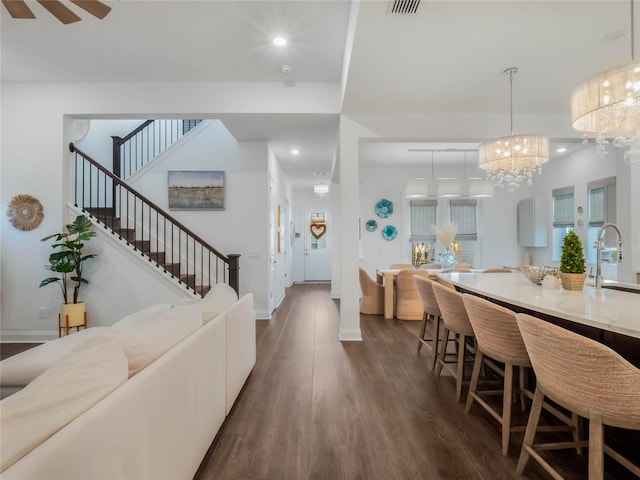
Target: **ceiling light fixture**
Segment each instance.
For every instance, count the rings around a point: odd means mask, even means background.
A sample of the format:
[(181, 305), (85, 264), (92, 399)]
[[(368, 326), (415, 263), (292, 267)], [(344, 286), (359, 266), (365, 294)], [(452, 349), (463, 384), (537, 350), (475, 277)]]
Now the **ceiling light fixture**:
[(322, 197), (328, 194), (329, 192), (329, 185), (324, 183), (318, 183), (320, 184), (315, 184), (313, 188), (314, 192), (318, 197)]
[(558, 147), (556, 150), (557, 153), (565, 153), (567, 150), (567, 148), (565, 147)]
[(533, 185), (533, 172), (541, 173), (541, 165), (549, 161), (549, 139), (543, 136), (531, 134), (521, 135), (514, 135), (513, 126), (513, 117), (512, 94), (513, 77), (519, 70), (515, 67), (511, 67), (502, 72), (509, 77), (510, 93), (510, 124), (511, 136), (503, 137), (480, 145), (478, 156), (479, 167), (487, 171), (487, 179), (492, 181), (497, 187), (504, 188), (511, 192), (515, 191), (526, 180), (527, 185)]
[(631, 147), (623, 156), (627, 163), (640, 163), (640, 61), (635, 59), (634, 44), (634, 1), (630, 0), (631, 8), (631, 62), (615, 69), (603, 72), (585, 81), (574, 90), (571, 97), (572, 127), (579, 131), (596, 135), (597, 151), (602, 157), (606, 157), (607, 153), (608, 138), (613, 138), (613, 145), (619, 148)]
[(290, 153), (293, 155), (297, 155), (301, 152), (297, 149), (291, 149)]
[(281, 47), (286, 45), (287, 43), (287, 39), (281, 36), (275, 36), (272, 41), (274, 45)]

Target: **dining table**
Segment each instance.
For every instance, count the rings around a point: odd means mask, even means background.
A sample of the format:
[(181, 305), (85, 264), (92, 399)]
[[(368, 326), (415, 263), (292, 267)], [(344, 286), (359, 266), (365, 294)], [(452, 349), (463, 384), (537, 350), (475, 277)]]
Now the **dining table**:
[[(376, 279), (378, 283), (384, 286), (384, 319), (394, 319), (394, 305), (395, 287), (394, 289), (395, 278), (402, 269), (395, 269), (384, 268), (376, 270)], [(439, 269), (427, 269), (422, 271), (427, 271), (431, 279), (436, 279), (438, 274), (443, 272)], [(483, 269), (471, 269), (470, 272), (481, 272)]]

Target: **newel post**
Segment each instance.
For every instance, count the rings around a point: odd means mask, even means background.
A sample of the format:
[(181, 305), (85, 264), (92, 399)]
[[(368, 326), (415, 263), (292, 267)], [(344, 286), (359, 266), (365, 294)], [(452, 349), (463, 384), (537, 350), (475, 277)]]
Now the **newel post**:
[(229, 284), (236, 292), (239, 297), (239, 262), (240, 254), (228, 254), (229, 263), (228, 261), (229, 280)]

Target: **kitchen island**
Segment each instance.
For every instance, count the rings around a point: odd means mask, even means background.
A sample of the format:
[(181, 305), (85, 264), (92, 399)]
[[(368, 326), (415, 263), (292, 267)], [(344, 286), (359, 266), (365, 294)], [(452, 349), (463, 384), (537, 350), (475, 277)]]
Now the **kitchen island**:
[(592, 286), (585, 286), (582, 291), (569, 291), (561, 289), (551, 289), (533, 284), (521, 272), (503, 274), (449, 272), (437, 274), (439, 277), (454, 284), (459, 291), (480, 296), (518, 312), (528, 313), (604, 343), (618, 352), (636, 366), (640, 367), (640, 294), (606, 288), (598, 289)]

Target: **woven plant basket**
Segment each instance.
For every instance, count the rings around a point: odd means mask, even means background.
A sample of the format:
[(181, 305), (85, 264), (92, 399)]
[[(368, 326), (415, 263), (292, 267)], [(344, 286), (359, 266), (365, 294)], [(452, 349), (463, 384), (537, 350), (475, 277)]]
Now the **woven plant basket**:
[(560, 276), (562, 283), (564, 290), (579, 291), (583, 290), (586, 274), (580, 274), (566, 273), (560, 272)]

